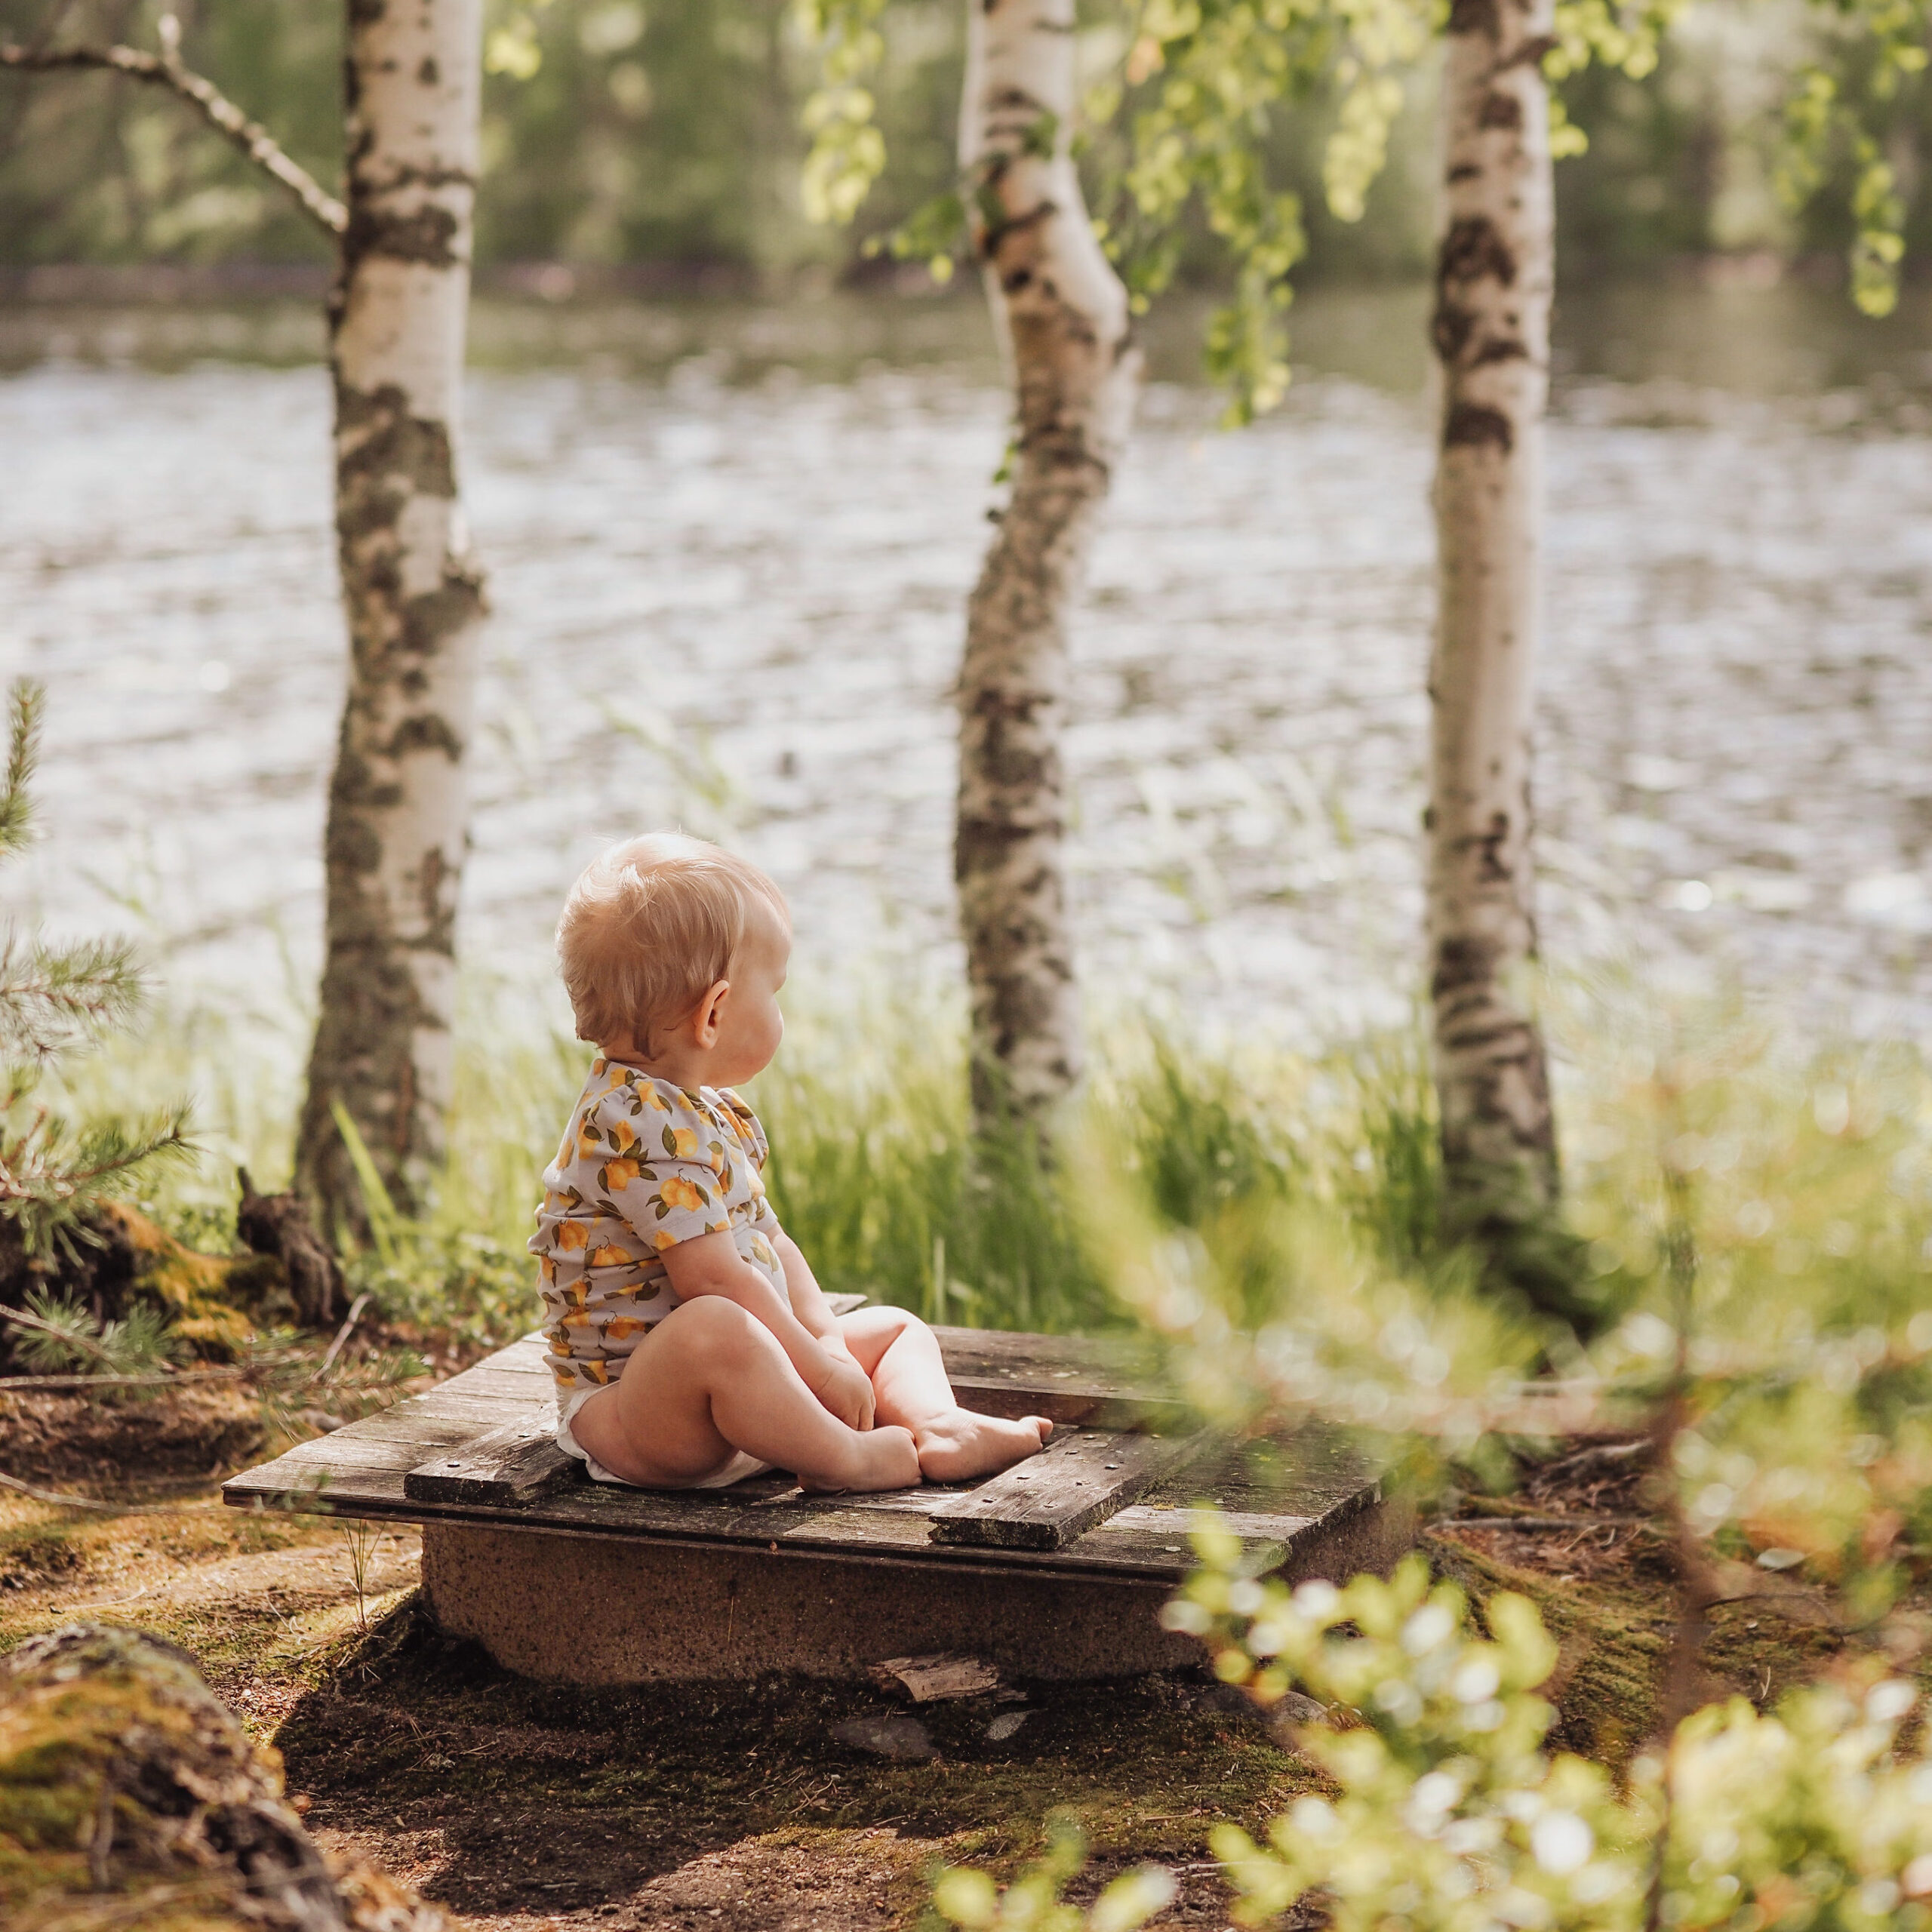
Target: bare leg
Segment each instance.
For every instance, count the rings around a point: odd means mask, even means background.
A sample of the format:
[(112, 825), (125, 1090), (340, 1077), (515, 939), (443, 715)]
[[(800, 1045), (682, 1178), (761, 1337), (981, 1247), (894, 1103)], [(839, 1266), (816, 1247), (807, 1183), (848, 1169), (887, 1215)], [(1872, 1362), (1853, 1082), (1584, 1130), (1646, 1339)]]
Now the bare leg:
[(982, 1415), (957, 1405), (937, 1340), (926, 1323), (903, 1309), (868, 1306), (840, 1318), (839, 1330), (851, 1353), (873, 1382), (878, 1423), (907, 1428), (913, 1435), (922, 1475), (930, 1481), (956, 1481), (995, 1473), (1038, 1452), (1052, 1432), (1052, 1422), (1037, 1415), (1015, 1420)]
[(716, 1296), (705, 1296), (684, 1304), (657, 1325), (633, 1352), (618, 1382), (583, 1406), (571, 1424), (580, 1445), (619, 1477), (642, 1486), (684, 1487), (720, 1469), (736, 1449), (797, 1474), (808, 1488), (874, 1491), (915, 1485), (921, 1480), (914, 1444), (905, 1429), (891, 1426), (862, 1434), (846, 1426), (817, 1402), (771, 1332), (743, 1308)]

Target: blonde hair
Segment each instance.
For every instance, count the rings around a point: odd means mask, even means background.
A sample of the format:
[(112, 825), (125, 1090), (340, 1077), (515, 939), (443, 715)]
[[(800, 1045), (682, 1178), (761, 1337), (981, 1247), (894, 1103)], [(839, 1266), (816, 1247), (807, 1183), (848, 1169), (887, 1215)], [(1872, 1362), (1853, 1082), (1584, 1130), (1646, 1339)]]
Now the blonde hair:
[(706, 841), (680, 834), (649, 834), (611, 847), (586, 866), (571, 888), (558, 925), (556, 946), (561, 974), (572, 1004), (579, 1038), (602, 1046), (616, 1040), (632, 1042), (648, 1054), (656, 1051), (654, 1034), (691, 1014), (711, 985), (727, 977), (757, 910), (768, 909), (789, 936), (789, 911), (777, 885), (757, 866)]

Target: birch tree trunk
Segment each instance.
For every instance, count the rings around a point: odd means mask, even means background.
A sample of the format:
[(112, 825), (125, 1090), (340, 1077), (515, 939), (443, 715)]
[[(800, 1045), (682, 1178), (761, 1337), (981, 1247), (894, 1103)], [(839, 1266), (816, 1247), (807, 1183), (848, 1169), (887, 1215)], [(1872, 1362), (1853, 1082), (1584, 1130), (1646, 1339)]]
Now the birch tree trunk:
[(1432, 337), (1442, 373), (1439, 459), (1435, 488), (1441, 603), (1429, 684), (1433, 709), (1427, 889), (1431, 984), (1448, 1229), (1501, 1254), (1548, 1219), (1557, 1193), (1556, 1146), (1543, 1043), (1518, 981), (1535, 952), (1530, 746), (1534, 660), (1540, 621), (1543, 426), (1553, 278), (1552, 177), (1542, 58), (1551, 43), (1554, 0), (1452, 0), (1443, 81), (1444, 215)]
[(1061, 750), (1069, 610), (1082, 583), (1093, 526), (1128, 431), (1141, 362), (1131, 343), (1128, 294), (1094, 237), (1069, 149), (1076, 85), (1074, 0), (968, 0), (968, 50), (960, 139), (961, 166), (972, 189), (974, 241), (1014, 390), (1012, 491), (971, 599), (960, 685), (961, 763), (955, 858), (971, 998), (975, 1117), (984, 1128), (1009, 1108), (1038, 1124), (1078, 1078), (1081, 1032), (1064, 879), (1065, 787)]
[(365, 1224), (361, 1193), (334, 1112), (344, 1109), (399, 1206), (415, 1206), (440, 1150), (454, 1073), (454, 921), (466, 838), (465, 755), (485, 599), (457, 494), (457, 448), (478, 135), (482, 0), (349, 0), (346, 89), (347, 226), (331, 310), (339, 558), (351, 645), (351, 672), (328, 814), (326, 960), (298, 1146), (298, 1186), (316, 1198), (330, 1230)]

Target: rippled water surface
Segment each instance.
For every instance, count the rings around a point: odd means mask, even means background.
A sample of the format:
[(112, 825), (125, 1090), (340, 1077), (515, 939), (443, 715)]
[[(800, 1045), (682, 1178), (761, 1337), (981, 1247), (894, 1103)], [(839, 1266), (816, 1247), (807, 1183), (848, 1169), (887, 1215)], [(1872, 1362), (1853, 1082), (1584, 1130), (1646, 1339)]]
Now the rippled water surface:
[[(771, 867), (794, 900), (804, 964), (822, 974), (884, 949), (950, 969), (951, 677), (1004, 429), (984, 327), (968, 307), (832, 305), (808, 312), (485, 310), (470, 402), (466, 483), (494, 607), (474, 760), (476, 809), (463, 930), (469, 956), (518, 980), (538, 977), (561, 891), (600, 840), (673, 820), (731, 837)], [(1732, 964), (1831, 1023), (1932, 1031), (1932, 415), (1925, 315), (1866, 334), (1823, 295), (1622, 297), (1572, 304), (1551, 454), (1549, 623), (1538, 714), (1542, 906), (1550, 958)], [(1401, 293), (1312, 303), (1300, 341), (1312, 365), (1276, 419), (1239, 435), (1215, 432), (1211, 400), (1174, 379), (1151, 388), (1077, 623), (1072, 737), (1078, 925), (1090, 985), (1302, 1038), (1402, 1014), (1416, 983), (1423, 668), (1432, 594), (1418, 297)], [(14, 313), (0, 333), (0, 665), (49, 685), (45, 838), (8, 894), (68, 928), (143, 928), (179, 994), (272, 1011), (305, 995), (318, 959), (322, 801), (344, 670), (330, 543), (326, 392), (306, 315), (67, 317)]]

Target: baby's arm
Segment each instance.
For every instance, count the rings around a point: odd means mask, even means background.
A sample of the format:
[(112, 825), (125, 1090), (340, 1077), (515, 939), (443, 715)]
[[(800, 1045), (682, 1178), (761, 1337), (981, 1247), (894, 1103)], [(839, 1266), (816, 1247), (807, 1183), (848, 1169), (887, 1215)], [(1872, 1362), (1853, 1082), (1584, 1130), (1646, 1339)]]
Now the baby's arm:
[[(679, 1243), (664, 1251), (663, 1259), (673, 1288), (682, 1300), (715, 1294), (743, 1307), (774, 1334), (811, 1392), (833, 1414), (855, 1429), (870, 1428), (873, 1404), (871, 1384), (835, 1334), (830, 1310), (813, 1281), (811, 1294), (831, 1335), (829, 1342), (814, 1332), (762, 1272), (742, 1257), (730, 1232), (720, 1231)], [(797, 1295), (789, 1257), (786, 1264), (788, 1287)], [(798, 1252), (789, 1239), (781, 1237), (779, 1251)]]
[(838, 1376), (841, 1395), (848, 1392), (854, 1405), (862, 1411), (863, 1420), (857, 1420), (829, 1394), (820, 1398), (853, 1427), (863, 1429), (872, 1427), (875, 1395), (870, 1379), (850, 1353), (833, 1312), (800, 1247), (781, 1229), (773, 1241), (784, 1272), (791, 1308), (799, 1321), (841, 1365)]

